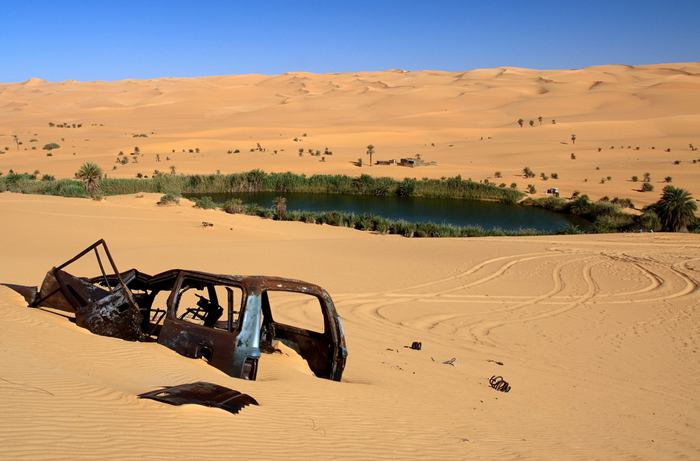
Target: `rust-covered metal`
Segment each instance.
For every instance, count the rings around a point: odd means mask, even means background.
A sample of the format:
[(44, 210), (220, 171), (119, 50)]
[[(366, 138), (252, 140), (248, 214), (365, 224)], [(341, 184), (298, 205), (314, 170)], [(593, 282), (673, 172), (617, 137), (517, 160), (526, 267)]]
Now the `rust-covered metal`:
[[(46, 307), (74, 313), (76, 324), (97, 334), (130, 340), (155, 341), (187, 357), (200, 358), (231, 376), (252, 380), (256, 378), (261, 353), (274, 350), (274, 344), (279, 341), (298, 352), (306, 361), (315, 375), (340, 382), (348, 354), (341, 320), (329, 294), (319, 286), (294, 279), (263, 276), (224, 275), (178, 269), (169, 270), (152, 276), (134, 269), (120, 273), (104, 240), (99, 240), (66, 262), (48, 271), (40, 287), (5, 284), (24, 296), (30, 307)], [(318, 332), (275, 321), (276, 306), (270, 304), (269, 290), (299, 293), (317, 298), (323, 319), (323, 332)], [(77, 277), (66, 271), (67, 267), (90, 254), (94, 255), (101, 274), (91, 278)], [(192, 290), (200, 292), (195, 305), (186, 305), (182, 295)], [(234, 306), (234, 289), (240, 293), (240, 306)], [(166, 295), (168, 300), (162, 305), (156, 305), (156, 299), (162, 300)]]
[(236, 414), (243, 408), (248, 405), (259, 405), (257, 401), (251, 396), (229, 388), (208, 382), (197, 382), (193, 383), (185, 384), (174, 386), (169, 386), (145, 393), (139, 394), (139, 398), (146, 398), (173, 405), (194, 404), (220, 408), (230, 412)]

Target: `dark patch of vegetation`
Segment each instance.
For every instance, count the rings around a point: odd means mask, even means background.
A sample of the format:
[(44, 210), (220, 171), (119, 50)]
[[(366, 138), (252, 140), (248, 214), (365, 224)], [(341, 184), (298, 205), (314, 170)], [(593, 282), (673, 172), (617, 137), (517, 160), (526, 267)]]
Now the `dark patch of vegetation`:
[(203, 196), (205, 197), (195, 198), (193, 200), (195, 204), (194, 206), (195, 208), (208, 209), (213, 209), (217, 208), (217, 205), (212, 198), (208, 196)]
[(96, 164), (92, 162), (85, 162), (75, 174), (76, 179), (80, 180), (84, 183), (85, 189), (89, 195), (94, 197), (96, 193), (100, 188), (99, 182), (103, 173), (102, 169)]
[[(642, 214), (637, 216), (623, 212), (623, 208), (632, 208), (633, 204), (629, 199), (616, 197), (611, 200), (604, 198), (595, 202), (591, 201), (586, 195), (577, 195), (570, 200), (551, 196), (537, 199), (529, 198), (525, 199), (522, 204), (546, 209), (557, 212), (564, 213), (580, 217), (592, 223), (590, 231), (598, 233), (623, 232), (635, 232), (641, 229), (675, 231), (694, 230), (698, 225), (698, 221), (694, 214), (697, 207), (691, 195), (686, 191), (669, 185), (664, 188), (664, 194), (658, 202), (645, 208)], [(582, 229), (570, 229), (560, 233), (583, 233)]]
[(658, 202), (645, 208), (645, 212), (653, 212), (658, 216), (660, 224), (663, 230), (674, 232), (682, 231), (686, 231), (691, 227), (697, 224), (697, 219), (695, 213), (697, 209), (697, 205), (689, 191), (669, 185), (663, 188), (662, 196)]
[(179, 205), (180, 201), (180, 196), (174, 194), (168, 193), (169, 194), (164, 194), (157, 203), (157, 205), (163, 206), (172, 205)]
[(245, 206), (242, 200), (237, 198), (233, 198), (224, 203), (222, 208), (226, 213), (233, 214), (241, 214), (245, 212)]
[[(290, 173), (266, 173), (260, 170), (226, 175), (217, 174), (205, 175), (172, 175), (156, 170), (150, 178), (103, 178), (99, 180), (100, 192), (105, 195), (129, 194), (145, 192), (182, 194), (189, 193), (276, 192), (280, 193), (295, 192), (385, 196), (394, 195), (406, 197), (447, 198), (471, 200), (487, 200), (513, 204), (523, 197), (523, 193), (513, 189), (500, 188), (495, 185), (478, 183), (470, 180), (463, 180), (460, 176), (440, 179), (431, 179), (425, 178), (418, 180), (409, 178), (399, 181), (391, 178), (375, 177), (364, 175), (357, 177), (341, 175), (317, 175), (309, 176)], [(24, 180), (20, 186), (13, 184), (17, 192), (60, 195), (55, 193), (58, 189), (50, 184), (38, 185)], [(70, 196), (75, 196), (73, 189)]]

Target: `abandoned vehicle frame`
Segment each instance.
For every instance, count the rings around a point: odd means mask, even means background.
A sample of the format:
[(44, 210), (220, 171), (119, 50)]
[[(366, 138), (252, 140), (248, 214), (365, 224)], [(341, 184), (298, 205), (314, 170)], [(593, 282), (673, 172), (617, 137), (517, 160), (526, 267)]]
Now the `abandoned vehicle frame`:
[[(44, 307), (74, 313), (76, 324), (96, 334), (129, 340), (155, 341), (187, 357), (200, 358), (231, 376), (252, 380), (256, 379), (260, 353), (275, 351), (275, 343), (279, 341), (299, 353), (317, 377), (340, 381), (346, 362), (347, 352), (342, 323), (329, 294), (319, 286), (296, 280), (277, 277), (225, 275), (178, 269), (169, 270), (152, 276), (133, 269), (120, 273), (104, 240), (99, 240), (64, 263), (49, 270), (40, 287), (3, 284), (23, 295), (30, 307)], [(316, 331), (276, 321), (274, 316), (286, 304), (271, 302), (278, 292), (299, 295), (321, 311), (323, 322)], [(102, 274), (92, 278), (75, 277), (64, 269), (93, 252)], [(100, 251), (106, 256), (111, 272), (106, 271)]]

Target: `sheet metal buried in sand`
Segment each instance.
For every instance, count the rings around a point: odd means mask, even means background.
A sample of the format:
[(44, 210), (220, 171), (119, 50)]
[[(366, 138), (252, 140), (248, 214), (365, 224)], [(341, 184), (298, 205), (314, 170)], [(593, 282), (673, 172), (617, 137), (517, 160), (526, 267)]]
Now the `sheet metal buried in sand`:
[(139, 398), (146, 398), (173, 405), (194, 404), (212, 407), (220, 408), (230, 412), (236, 414), (244, 407), (248, 405), (259, 405), (257, 401), (252, 397), (232, 389), (212, 383), (202, 381), (198, 382), (173, 386), (167, 386), (160, 389), (140, 394)]

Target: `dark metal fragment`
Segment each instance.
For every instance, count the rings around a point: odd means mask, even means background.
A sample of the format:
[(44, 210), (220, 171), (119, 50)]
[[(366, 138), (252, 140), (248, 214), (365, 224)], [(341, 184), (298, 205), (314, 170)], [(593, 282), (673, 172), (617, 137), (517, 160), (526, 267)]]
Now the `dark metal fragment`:
[(492, 388), (498, 391), (508, 393), (511, 388), (508, 382), (504, 380), (502, 376), (493, 376), (489, 379), (489, 383)]
[(244, 407), (248, 405), (259, 405), (257, 401), (252, 397), (232, 389), (212, 383), (200, 382), (164, 387), (160, 389), (144, 393), (139, 395), (140, 398), (146, 398), (173, 405), (194, 404), (212, 407), (220, 408), (230, 412), (236, 414)]

